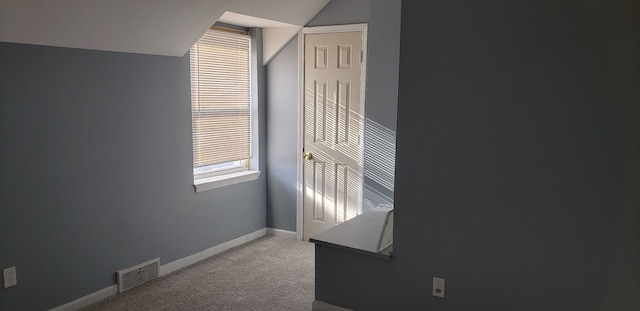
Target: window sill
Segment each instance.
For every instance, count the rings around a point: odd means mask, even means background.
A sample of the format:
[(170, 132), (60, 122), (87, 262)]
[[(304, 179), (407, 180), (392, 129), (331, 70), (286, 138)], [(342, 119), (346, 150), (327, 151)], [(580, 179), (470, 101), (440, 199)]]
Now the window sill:
[(194, 180), (194, 186), (197, 193), (206, 191), (227, 186), (239, 183), (255, 180), (259, 177), (261, 171), (245, 171), (217, 176), (205, 178)]

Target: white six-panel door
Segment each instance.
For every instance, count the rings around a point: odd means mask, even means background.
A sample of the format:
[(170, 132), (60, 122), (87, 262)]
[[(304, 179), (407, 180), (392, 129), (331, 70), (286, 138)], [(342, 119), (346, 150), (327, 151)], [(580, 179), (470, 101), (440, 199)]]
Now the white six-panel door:
[(363, 35), (361, 31), (312, 34), (304, 34), (304, 135), (303, 142), (304, 152), (307, 156), (303, 163), (303, 238), (307, 240), (314, 235), (355, 216), (361, 211), (363, 180), (363, 144), (364, 104), (362, 98)]

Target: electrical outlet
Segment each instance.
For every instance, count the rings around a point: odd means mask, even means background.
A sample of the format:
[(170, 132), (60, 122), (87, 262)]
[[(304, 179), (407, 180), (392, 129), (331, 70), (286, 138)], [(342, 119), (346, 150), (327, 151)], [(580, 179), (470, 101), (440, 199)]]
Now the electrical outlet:
[(443, 278), (433, 277), (433, 288), (432, 295), (438, 297), (444, 298), (445, 296), (445, 279)]
[(4, 269), (3, 270), (4, 289), (5, 288), (6, 288), (17, 285), (16, 267), (15, 266)]

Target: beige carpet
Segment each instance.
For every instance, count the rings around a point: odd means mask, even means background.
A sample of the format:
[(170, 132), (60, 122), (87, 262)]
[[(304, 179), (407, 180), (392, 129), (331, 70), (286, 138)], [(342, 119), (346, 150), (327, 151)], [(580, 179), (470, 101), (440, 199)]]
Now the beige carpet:
[(266, 236), (227, 251), (133, 289), (106, 299), (96, 304), (87, 307), (81, 310), (263, 310), (311, 310), (311, 305), (314, 299), (314, 249), (312, 243), (270, 236)]

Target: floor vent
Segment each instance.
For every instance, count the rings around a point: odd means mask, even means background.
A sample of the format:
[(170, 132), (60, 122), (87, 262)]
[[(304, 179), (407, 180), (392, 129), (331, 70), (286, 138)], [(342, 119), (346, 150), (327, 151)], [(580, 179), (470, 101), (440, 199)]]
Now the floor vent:
[(159, 258), (157, 258), (138, 265), (125, 269), (117, 271), (118, 283), (118, 292), (121, 293), (125, 291), (143, 284), (149, 281), (158, 277), (159, 269)]

